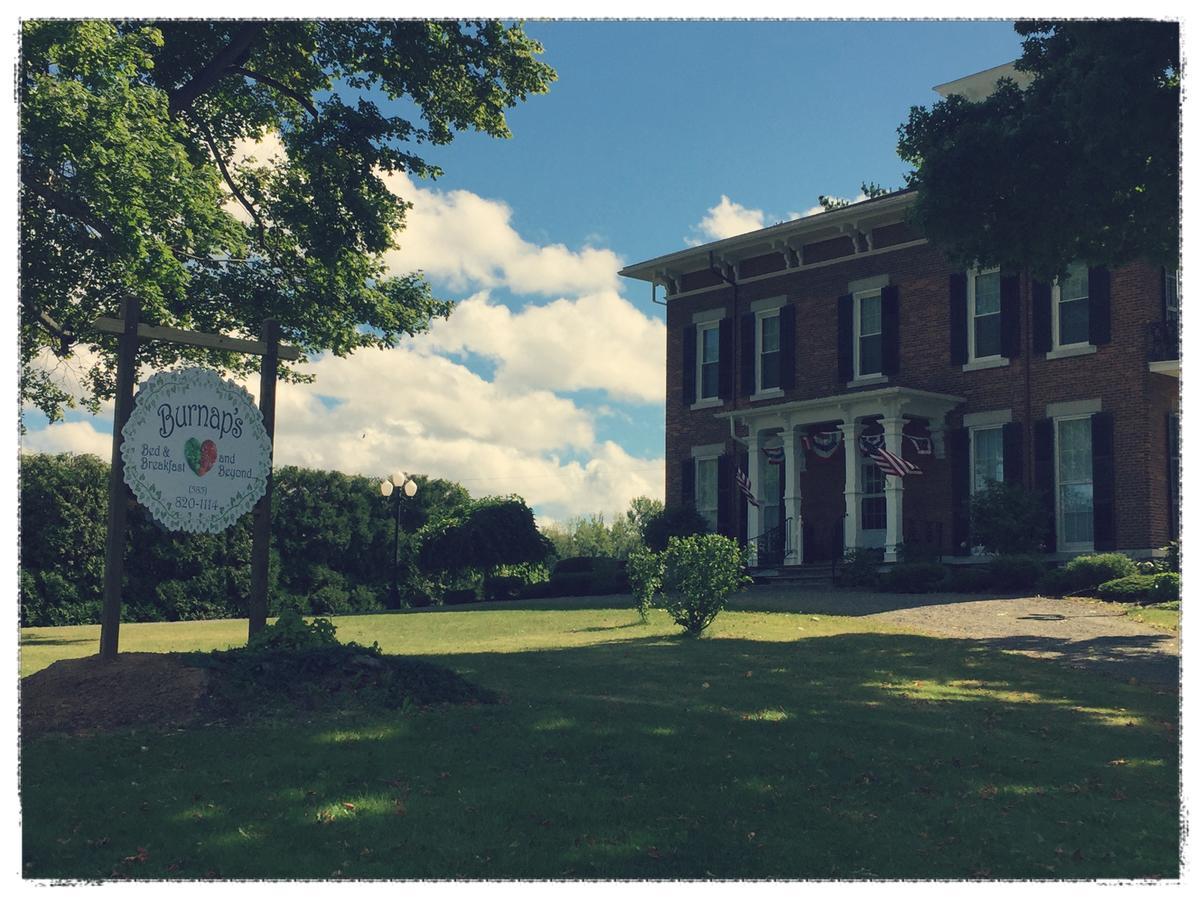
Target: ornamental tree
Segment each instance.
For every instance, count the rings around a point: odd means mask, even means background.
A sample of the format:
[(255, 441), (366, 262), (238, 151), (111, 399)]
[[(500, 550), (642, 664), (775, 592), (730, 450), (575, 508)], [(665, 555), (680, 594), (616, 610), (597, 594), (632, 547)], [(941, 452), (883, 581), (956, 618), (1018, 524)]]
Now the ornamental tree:
[[(543, 49), (517, 26), (494, 21), (24, 21), (18, 79), (20, 102), (20, 395), (54, 420), (77, 401), (93, 410), (115, 391), (115, 346), (100, 344), (89, 326), (96, 316), (117, 316), (122, 296), (137, 295), (145, 323), (256, 336), (266, 316), (280, 320), (283, 340), (311, 355), (326, 350), (342, 356), (362, 347), (389, 347), (450, 311), (418, 274), (390, 273), (383, 260), (403, 226), (408, 203), (390, 191), (384, 178), (398, 172), (435, 178), (441, 171), (413, 151), (422, 144), (446, 144), (463, 128), (507, 138), (506, 109), (548, 88), (555, 72), (536, 58)], [(254, 359), (158, 342), (141, 348), (139, 363), (158, 367), (186, 358), (239, 374), (258, 365)], [(82, 389), (71, 394), (46, 373), (45, 354), (68, 356), (80, 345), (99, 355), (81, 373)], [(249, 152), (258, 142), (278, 143), (280, 153)], [(281, 377), (296, 379), (296, 373), (284, 365)]]
[(1103, 21), (1024, 21), (1014, 26), (1025, 41), (1016, 68), (1034, 80), (1023, 90), (1010, 79), (1002, 79), (993, 94), (978, 103), (953, 95), (928, 108), (914, 107), (900, 130), (899, 156), (914, 166), (906, 181), (918, 191), (913, 213), (916, 224), (959, 266), (1029, 267), (1041, 279), (1063, 274), (1072, 260), (1113, 267), (1141, 257), (1171, 268), (1177, 267), (1179, 235), (1179, 158), (1180, 47), (1178, 22), (1124, 19)]

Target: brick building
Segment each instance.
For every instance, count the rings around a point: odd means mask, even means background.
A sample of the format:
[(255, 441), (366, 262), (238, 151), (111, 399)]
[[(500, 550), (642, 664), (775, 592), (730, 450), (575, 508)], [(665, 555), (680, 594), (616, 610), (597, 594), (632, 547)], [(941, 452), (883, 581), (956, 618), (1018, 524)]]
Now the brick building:
[[(1076, 265), (1062, 282), (1040, 283), (1021, 271), (957, 270), (905, 220), (914, 194), (900, 192), (631, 265), (620, 274), (664, 287), (667, 319), (666, 426), (666, 505), (693, 504), (718, 531), (744, 541), (757, 565), (824, 561), (848, 547), (881, 547), (894, 560), (897, 544), (925, 544), (948, 556), (970, 554), (968, 498), (990, 480), (1016, 481), (1040, 492), (1053, 521), (1044, 548), (1059, 557), (1108, 548), (1145, 556), (1177, 535), (1179, 506), (1178, 417), (1178, 277), (1142, 262), (1111, 270)], [(881, 446), (921, 469), (921, 475), (889, 476), (867, 455)], [(737, 471), (746, 472), (761, 507), (748, 504), (737, 483)]]

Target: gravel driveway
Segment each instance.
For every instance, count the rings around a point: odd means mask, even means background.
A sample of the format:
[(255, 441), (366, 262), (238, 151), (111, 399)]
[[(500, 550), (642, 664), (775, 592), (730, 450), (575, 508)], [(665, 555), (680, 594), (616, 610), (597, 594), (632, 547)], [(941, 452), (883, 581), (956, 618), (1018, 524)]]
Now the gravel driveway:
[(968, 595), (937, 594), (933, 595), (882, 594), (841, 589), (764, 587), (744, 591), (739, 599), (748, 605), (764, 604), (832, 615), (862, 616), (918, 633), (979, 641), (1001, 650), (1055, 660), (1073, 667), (1102, 671), (1121, 678), (1174, 686), (1179, 685), (1179, 635), (1136, 622), (1124, 614), (1125, 607), (1096, 601), (1045, 598), (977, 599)]

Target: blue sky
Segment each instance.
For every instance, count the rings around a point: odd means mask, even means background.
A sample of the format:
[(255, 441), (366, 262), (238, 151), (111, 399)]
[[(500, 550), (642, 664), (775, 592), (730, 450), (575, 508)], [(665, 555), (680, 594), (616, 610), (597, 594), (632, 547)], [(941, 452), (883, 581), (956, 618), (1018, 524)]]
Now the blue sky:
[[(650, 304), (648, 285), (615, 277), (623, 265), (806, 213), (821, 193), (854, 198), (862, 181), (901, 187), (905, 166), (896, 155), (896, 130), (913, 106), (935, 102), (931, 86), (1011, 60), (1019, 54), (1019, 40), (1010, 22), (533, 22), (526, 25), (559, 75), (548, 94), (531, 98), (508, 114), (513, 139), (502, 141), (467, 132), (445, 147), (421, 147), (422, 154), (446, 173), (434, 183), (392, 178), (393, 190), (415, 204), (391, 262), (398, 272), (422, 268), (438, 293), (461, 302), (451, 319), (393, 351), (314, 361), (315, 385), (281, 389), (276, 461), (381, 475), (396, 467), (460, 480), (475, 494), (519, 492), (543, 518), (562, 520), (585, 512), (618, 512), (636, 494), (662, 495), (664, 339), (661, 307)], [(72, 411), (65, 427), (28, 413), (27, 448), (108, 453), (112, 413), (98, 417)]]

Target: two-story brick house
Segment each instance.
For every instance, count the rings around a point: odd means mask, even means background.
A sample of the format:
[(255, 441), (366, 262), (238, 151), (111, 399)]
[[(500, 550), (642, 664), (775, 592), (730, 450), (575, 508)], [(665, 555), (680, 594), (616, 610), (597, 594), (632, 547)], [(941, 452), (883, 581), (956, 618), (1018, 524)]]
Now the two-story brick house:
[[(666, 505), (692, 504), (720, 532), (747, 542), (752, 562), (796, 564), (830, 559), (845, 548), (882, 547), (890, 561), (901, 542), (931, 545), (945, 555), (970, 553), (968, 498), (990, 480), (1017, 481), (1041, 493), (1052, 521), (1044, 547), (1058, 556), (1108, 548), (1145, 556), (1177, 535), (1179, 504), (1178, 417), (1178, 277), (1141, 262), (1112, 270), (1075, 265), (1064, 280), (1042, 284), (1021, 271), (957, 270), (905, 220), (914, 194), (900, 192), (630, 265), (620, 274), (664, 287), (667, 323), (666, 422)], [(881, 446), (917, 466), (921, 474), (887, 475), (868, 453)], [(746, 472), (759, 506), (750, 504), (738, 486), (737, 471)]]

